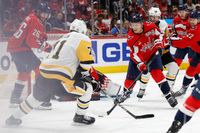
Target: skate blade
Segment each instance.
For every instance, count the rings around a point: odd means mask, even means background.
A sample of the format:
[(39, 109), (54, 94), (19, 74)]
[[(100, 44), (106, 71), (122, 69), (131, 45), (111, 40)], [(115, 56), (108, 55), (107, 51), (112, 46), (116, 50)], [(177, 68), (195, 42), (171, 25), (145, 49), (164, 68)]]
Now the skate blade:
[(90, 124), (86, 124), (82, 123), (72, 122), (71, 125), (74, 126), (89, 126), (94, 124), (95, 123)]

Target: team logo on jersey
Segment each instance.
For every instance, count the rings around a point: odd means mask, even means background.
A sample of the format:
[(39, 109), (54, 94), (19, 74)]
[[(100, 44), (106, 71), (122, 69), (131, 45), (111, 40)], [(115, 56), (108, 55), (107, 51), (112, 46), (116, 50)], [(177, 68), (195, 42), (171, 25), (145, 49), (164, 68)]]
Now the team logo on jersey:
[(143, 47), (141, 49), (142, 52), (146, 52), (148, 50), (152, 50), (152, 48), (154, 44), (155, 43), (151, 43), (155, 41), (154, 40), (153, 38), (152, 42), (150, 38), (148, 38), (148, 42), (143, 44)]
[(153, 28), (152, 30), (151, 30), (146, 33), (145, 32), (145, 36), (149, 37), (151, 35), (155, 35), (155, 32)]

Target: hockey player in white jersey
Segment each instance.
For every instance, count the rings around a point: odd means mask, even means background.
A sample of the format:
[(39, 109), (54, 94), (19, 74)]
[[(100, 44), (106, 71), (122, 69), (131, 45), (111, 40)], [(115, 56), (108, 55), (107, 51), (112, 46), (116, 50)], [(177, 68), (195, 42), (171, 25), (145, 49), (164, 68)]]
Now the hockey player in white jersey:
[(40, 74), (37, 79), (33, 89), (33, 93), (23, 102), (19, 106), (17, 110), (6, 120), (6, 125), (20, 125), (22, 122), (21, 118), (30, 112), (34, 108), (38, 106), (50, 95), (58, 95), (69, 94), (73, 94), (78, 97), (77, 100), (77, 108), (73, 120), (75, 123), (79, 123), (88, 125), (95, 122), (95, 118), (86, 115), (86, 114), (93, 91), (93, 87), (91, 82), (85, 81), (86, 77), (99, 83), (101, 87), (97, 89), (105, 89), (108, 82), (108, 78), (103, 74), (94, 69), (94, 68), (90, 65), (94, 63), (94, 57), (91, 45), (91, 40), (86, 34), (87, 30), (86, 25), (84, 21), (76, 19), (71, 24), (70, 29), (70, 33), (65, 35), (56, 42), (53, 49), (47, 58), (41, 63), (40, 68)]
[[(157, 7), (150, 7), (148, 14), (149, 12), (150, 21), (156, 24), (159, 28), (163, 36), (165, 43), (165, 47), (163, 51), (162, 49), (162, 55), (161, 57), (163, 66), (168, 69), (168, 71), (166, 77), (167, 80), (171, 89), (172, 90), (176, 77), (177, 74), (179, 69), (178, 65), (177, 65), (172, 56), (169, 49), (169, 43), (166, 38), (167, 38), (169, 33), (168, 26), (167, 22), (165, 20), (161, 20), (161, 12), (159, 8)], [(144, 74), (143, 73), (140, 79), (140, 89), (138, 94), (137, 95), (138, 98), (142, 98), (145, 92), (145, 89), (150, 78), (150, 74), (148, 73)]]

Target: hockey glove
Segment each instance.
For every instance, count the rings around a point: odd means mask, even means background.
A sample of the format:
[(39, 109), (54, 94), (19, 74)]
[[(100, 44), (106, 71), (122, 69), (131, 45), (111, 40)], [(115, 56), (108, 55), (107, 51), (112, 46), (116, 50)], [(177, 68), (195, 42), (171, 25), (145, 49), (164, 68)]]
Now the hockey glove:
[(40, 46), (39, 51), (43, 52), (41, 51), (50, 52), (52, 50), (52, 46), (46, 42), (45, 42)]
[(157, 50), (164, 48), (164, 45), (162, 41), (163, 40), (157, 39), (154, 41), (154, 45), (153, 48)]
[(186, 30), (186, 26), (182, 24), (177, 24), (176, 26), (175, 24), (175, 29), (178, 28), (185, 30)]
[(100, 83), (101, 89), (106, 89), (108, 87), (109, 79), (107, 78), (108, 77), (103, 74), (99, 72), (92, 67), (91, 68), (89, 71), (90, 75), (93, 79), (99, 83)]
[(50, 51), (51, 53), (52, 47), (52, 46), (46, 42), (44, 42), (45, 44), (44, 51), (49, 53)]
[(114, 99), (114, 104), (118, 104), (122, 103), (128, 98), (129, 98), (132, 92), (131, 90), (127, 89), (125, 89), (127, 90), (123, 92), (123, 94), (117, 96), (115, 100)]
[(147, 71), (148, 69), (145, 63), (144, 62), (140, 62), (137, 64), (137, 68), (141, 71)]
[(39, 37), (39, 39), (42, 43), (48, 40), (46, 39), (48, 38), (46, 33), (44, 32), (42, 32)]

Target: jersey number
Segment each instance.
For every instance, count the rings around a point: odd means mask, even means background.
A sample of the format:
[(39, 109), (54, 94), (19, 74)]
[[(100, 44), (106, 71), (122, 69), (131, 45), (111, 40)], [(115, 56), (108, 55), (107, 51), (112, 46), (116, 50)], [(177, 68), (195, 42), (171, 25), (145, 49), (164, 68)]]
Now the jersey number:
[(18, 38), (17, 39), (22, 35), (23, 31), (27, 26), (28, 25), (24, 22), (23, 22), (17, 32), (15, 32), (14, 37)]
[[(59, 58), (59, 54), (62, 48), (66, 41), (65, 39), (64, 41), (60, 42), (60, 45), (55, 53), (52, 57), (52, 58), (57, 59)], [(59, 42), (60, 41), (56, 42), (55, 46), (56, 48), (56, 46)]]

